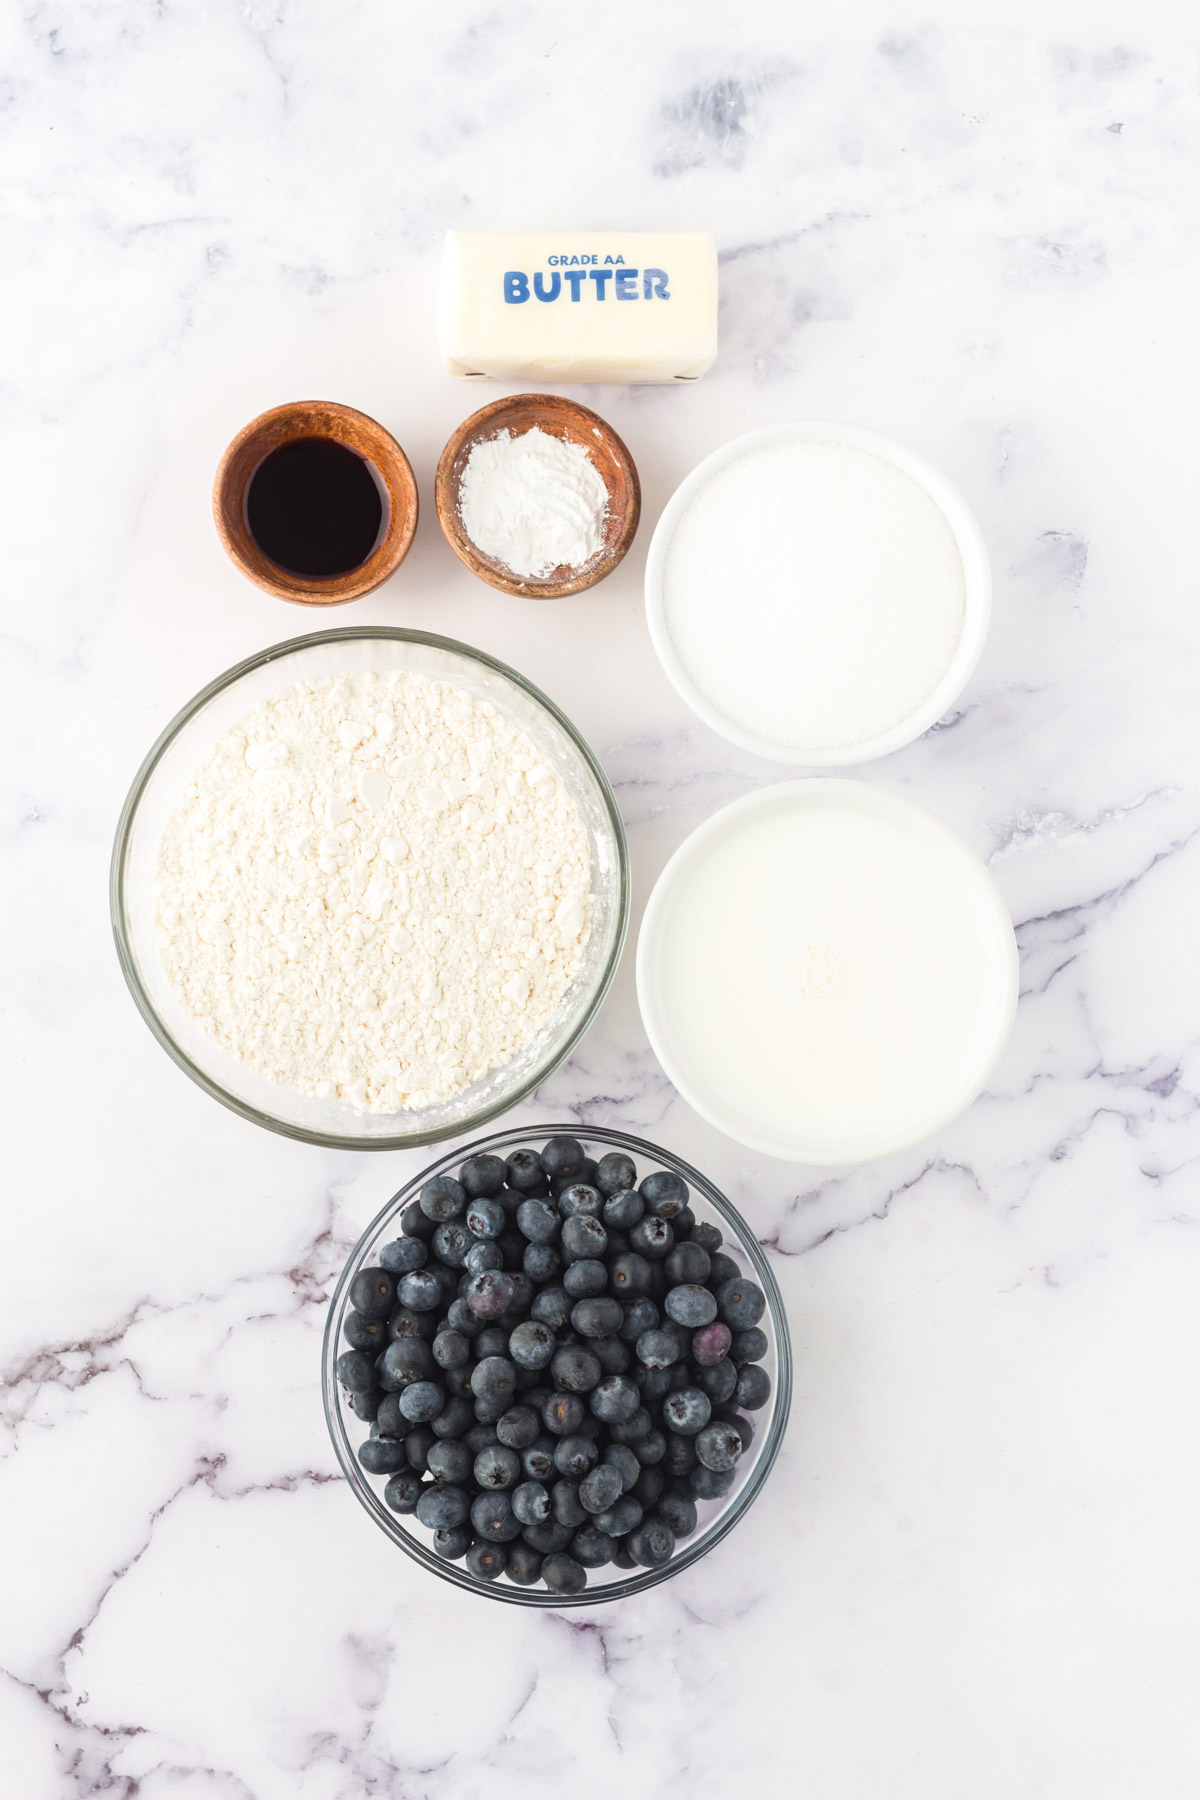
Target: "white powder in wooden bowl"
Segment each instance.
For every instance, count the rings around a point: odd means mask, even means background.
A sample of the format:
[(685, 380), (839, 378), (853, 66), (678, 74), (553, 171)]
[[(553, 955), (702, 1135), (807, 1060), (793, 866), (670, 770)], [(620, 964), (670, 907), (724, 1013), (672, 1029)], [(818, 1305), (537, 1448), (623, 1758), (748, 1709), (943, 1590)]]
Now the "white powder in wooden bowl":
[(754, 449), (716, 472), (691, 499), (674, 530), (664, 562), (663, 597), (666, 628), (683, 669), (708, 705), (748, 734), (791, 749), (827, 752), (860, 744), (902, 723), (928, 700), (949, 668), (962, 635), (966, 576), (948, 518), (920, 482), (868, 450), (831, 442), (798, 440)]
[(603, 549), (609, 494), (603, 478), (584, 446), (535, 427), (517, 435), (507, 430), (472, 446), (459, 482), (458, 509), (464, 531), (480, 551), (522, 579), (544, 579), (560, 568), (578, 573), (597, 557)]

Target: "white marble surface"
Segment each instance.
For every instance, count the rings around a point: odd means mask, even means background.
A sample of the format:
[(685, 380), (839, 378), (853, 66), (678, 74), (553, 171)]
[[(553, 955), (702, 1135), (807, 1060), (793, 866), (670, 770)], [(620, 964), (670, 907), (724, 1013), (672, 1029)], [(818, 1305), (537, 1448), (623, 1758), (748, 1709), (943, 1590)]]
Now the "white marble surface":
[[(0, 1791), (14, 1799), (496, 1800), (802, 1793), (816, 1800), (1174, 1800), (1200, 1791), (1196, 1729), (1200, 1312), (1196, 490), (1200, 26), (1186, 5), (743, 4), (402, 6), (383, 0), (32, 0), (3, 9), (4, 281), (6, 1096), (0, 1465)], [(647, 1052), (627, 958), (600, 1022), (527, 1113), (618, 1124), (657, 1138), (713, 1171), (771, 1248), (793, 1319), (798, 1389), (784, 1457), (749, 1521), (701, 1565), (642, 1600), (587, 1613), (531, 1615), (454, 1593), (385, 1547), (335, 1475), (316, 1388), (324, 1299), (347, 1246), (421, 1155), (340, 1156), (274, 1139), (213, 1105), (157, 1049), (126, 996), (109, 940), (105, 887), (110, 836), (128, 782), (151, 738), (197, 687), (241, 656), (317, 622), (250, 589), (220, 553), (207, 498), (219, 450), (257, 409), (306, 394), (357, 403), (394, 429), (417, 466), (426, 512), (412, 557), (387, 588), (339, 617), (436, 628), (500, 653), (548, 689), (597, 746), (629, 822), (639, 909), (666, 855), (719, 802), (786, 772), (733, 752), (689, 717), (652, 660), (638, 590), (649, 526), (678, 478), (732, 432), (799, 415), (849, 418), (903, 437), (952, 473), (977, 510), (996, 565), (996, 624), (959, 714), (915, 746), (861, 773), (935, 806), (987, 856), (1019, 923), (1025, 989), (1013, 1043), (987, 1096), (933, 1143), (888, 1162), (832, 1176), (743, 1154), (692, 1117)], [(432, 335), (441, 230), (545, 223), (712, 228), (722, 251), (722, 355), (712, 375), (688, 391), (582, 391), (626, 436), (644, 476), (646, 527), (620, 573), (590, 596), (541, 608), (491, 593), (456, 565), (433, 521), (431, 471), (448, 430), (486, 396), (439, 374)]]

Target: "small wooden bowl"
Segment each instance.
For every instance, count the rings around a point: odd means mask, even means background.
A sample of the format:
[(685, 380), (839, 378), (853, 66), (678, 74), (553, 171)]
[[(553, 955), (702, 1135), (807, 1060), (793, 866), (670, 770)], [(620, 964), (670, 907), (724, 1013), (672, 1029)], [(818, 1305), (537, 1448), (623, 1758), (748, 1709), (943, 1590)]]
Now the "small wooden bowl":
[[(418, 519), (418, 493), (411, 465), (399, 444), (379, 423), (357, 410), (337, 403), (311, 401), (289, 403), (260, 414), (240, 431), (223, 454), (214, 482), (213, 507), (216, 527), (226, 552), (244, 575), (262, 589), (285, 601), (315, 606), (339, 604), (359, 598), (379, 586), (397, 570), (411, 546)], [(350, 570), (328, 577), (309, 577), (287, 570), (265, 555), (250, 533), (246, 515), (246, 494), (252, 477), (267, 455), (289, 442), (316, 437), (335, 440), (362, 456), (377, 478), (385, 502), (382, 535), (365, 561)]]
[[(601, 417), (583, 405), (552, 394), (530, 393), (497, 400), (468, 417), (451, 436), (442, 453), (436, 475), (435, 494), (438, 516), (448, 543), (463, 564), (486, 583), (501, 591), (543, 600), (578, 593), (597, 584), (613, 571), (626, 553), (636, 533), (640, 516), (640, 482), (631, 456), (624, 442)], [(466, 534), (459, 512), (459, 491), (463, 470), (473, 447), (507, 430), (517, 436), (535, 427), (558, 438), (577, 443), (587, 451), (605, 483), (609, 497), (603, 547), (591, 562), (578, 571), (562, 565), (543, 579), (522, 578), (480, 550)]]

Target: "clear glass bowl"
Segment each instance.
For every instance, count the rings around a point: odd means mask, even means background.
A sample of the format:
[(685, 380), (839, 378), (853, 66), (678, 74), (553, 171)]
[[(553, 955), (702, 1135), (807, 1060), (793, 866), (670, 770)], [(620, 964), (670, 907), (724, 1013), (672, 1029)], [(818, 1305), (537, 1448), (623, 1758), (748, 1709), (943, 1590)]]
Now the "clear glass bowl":
[[(135, 1002), (160, 1044), (192, 1079), (214, 1098), (257, 1124), (297, 1139), (337, 1148), (394, 1149), (419, 1145), (477, 1129), (523, 1099), (568, 1056), (592, 1021), (610, 985), (624, 943), (629, 911), (628, 856), (623, 825), (610, 785), (590, 748), (562, 712), (529, 681), (491, 656), (453, 640), (417, 631), (363, 627), (335, 629), (282, 642), (235, 666), (202, 690), (167, 726), (140, 769), (122, 811), (114, 845), (110, 883), (111, 914), (118, 958)], [(162, 832), (189, 780), (223, 733), (261, 701), (297, 680), (350, 671), (386, 673), (401, 668), (453, 683), (490, 702), (530, 739), (573, 796), (587, 835), (591, 864), (591, 931), (578, 969), (550, 1022), (516, 1057), (449, 1101), (401, 1113), (362, 1113), (343, 1101), (312, 1097), (257, 1075), (214, 1042), (182, 1007), (162, 967), (154, 915), (155, 858)]]
[[(390, 1540), (430, 1571), (464, 1589), (497, 1600), (524, 1606), (557, 1608), (597, 1604), (636, 1594), (690, 1567), (734, 1528), (759, 1494), (775, 1462), (787, 1424), (791, 1400), (792, 1360), (786, 1313), (774, 1275), (754, 1235), (732, 1205), (704, 1175), (662, 1148), (620, 1131), (567, 1125), (507, 1129), (453, 1149), (407, 1183), (376, 1216), (351, 1253), (332, 1297), (323, 1344), (323, 1394), (326, 1418), (338, 1460), (355, 1497)], [(752, 1415), (756, 1432), (751, 1447), (739, 1461), (734, 1485), (720, 1501), (698, 1502), (699, 1522), (695, 1534), (680, 1542), (675, 1556), (664, 1567), (624, 1571), (612, 1566), (588, 1571), (588, 1587), (571, 1596), (515, 1585), (504, 1576), (491, 1583), (474, 1579), (462, 1564), (440, 1558), (432, 1548), (432, 1534), (409, 1515), (396, 1515), (381, 1498), (387, 1477), (367, 1475), (355, 1452), (371, 1429), (349, 1410), (335, 1375), (350, 1287), (359, 1269), (375, 1265), (379, 1248), (399, 1234), (399, 1213), (431, 1177), (452, 1171), (472, 1154), (488, 1152), (503, 1156), (520, 1145), (540, 1150), (550, 1137), (562, 1133), (573, 1136), (597, 1159), (611, 1149), (626, 1151), (636, 1163), (639, 1181), (654, 1170), (674, 1171), (688, 1184), (696, 1217), (717, 1223), (725, 1236), (722, 1248), (761, 1285), (767, 1308), (759, 1323), (769, 1342), (762, 1364), (771, 1378), (772, 1393), (767, 1406)]]

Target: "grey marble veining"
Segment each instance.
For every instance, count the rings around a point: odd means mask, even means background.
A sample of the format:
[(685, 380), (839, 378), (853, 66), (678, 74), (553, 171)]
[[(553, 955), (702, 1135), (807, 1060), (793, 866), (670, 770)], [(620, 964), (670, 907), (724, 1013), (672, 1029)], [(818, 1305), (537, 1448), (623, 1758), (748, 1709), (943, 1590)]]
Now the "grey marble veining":
[[(682, 1799), (713, 1788), (830, 1800), (1186, 1800), (1200, 1784), (1195, 1727), (1200, 1225), (1200, 810), (1195, 547), (1200, 30), (1186, 7), (1013, 2), (999, 14), (874, 0), (818, 14), (777, 3), (411, 8), (376, 0), (35, 0), (1, 22), (5, 539), (6, 1149), (0, 1369), (0, 1791), (16, 1800), (476, 1800)], [(157, 1049), (126, 996), (109, 940), (105, 887), (111, 832), (129, 780), (158, 729), (199, 686), (242, 656), (322, 621), (251, 590), (223, 558), (210, 521), (209, 484), (223, 445), (261, 407), (307, 394), (358, 404), (394, 430), (415, 464), (425, 512), (412, 555), (391, 584), (338, 617), (443, 630), (505, 657), (559, 701), (605, 761), (631, 835), (637, 920), (655, 876), (686, 833), (726, 800), (790, 773), (732, 749), (693, 720), (657, 668), (641, 616), (640, 579), (653, 519), (682, 475), (730, 434), (794, 416), (847, 418), (897, 435), (947, 469), (979, 515), (997, 579), (990, 643), (958, 710), (914, 746), (855, 773), (933, 806), (987, 858), (1018, 924), (1023, 994), (1011, 1046), (982, 1099), (929, 1144), (858, 1170), (807, 1170), (743, 1152), (689, 1113), (649, 1053), (634, 999), (632, 945), (597, 1024), (524, 1115), (618, 1125), (664, 1142), (712, 1173), (769, 1246), (792, 1318), (798, 1389), (782, 1461), (745, 1524), (698, 1566), (634, 1603), (534, 1616), (453, 1592), (383, 1545), (338, 1478), (316, 1392), (325, 1299), (357, 1234), (423, 1155), (344, 1156), (273, 1139), (212, 1105)], [(434, 355), (435, 272), (444, 229), (545, 224), (712, 229), (721, 252), (722, 344), (717, 368), (689, 390), (579, 389), (629, 443), (644, 480), (643, 532), (619, 573), (586, 597), (535, 607), (474, 583), (437, 533), (431, 475), (450, 428), (492, 393), (444, 378)]]

